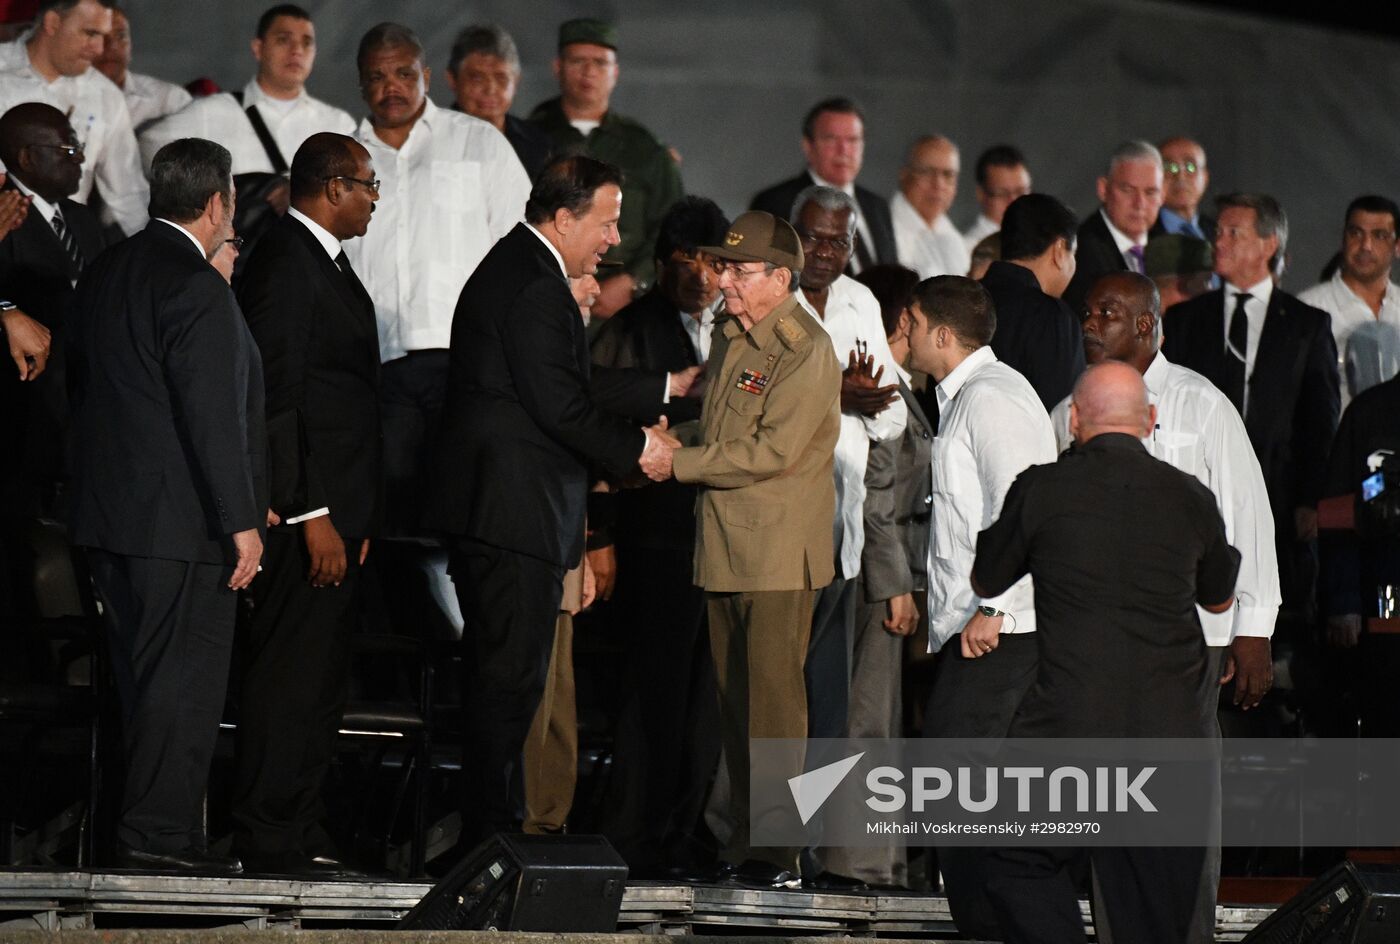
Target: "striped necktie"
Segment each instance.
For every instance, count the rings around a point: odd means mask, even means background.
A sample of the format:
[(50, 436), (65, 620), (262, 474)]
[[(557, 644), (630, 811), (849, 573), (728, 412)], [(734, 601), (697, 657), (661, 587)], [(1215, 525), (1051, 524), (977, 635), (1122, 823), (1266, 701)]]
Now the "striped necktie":
[(52, 226), (55, 233), (63, 245), (68, 256), (74, 275), (80, 275), (84, 268), (84, 260), (76, 239), (76, 235), (68, 228), (59, 208), (55, 206), (52, 221)]

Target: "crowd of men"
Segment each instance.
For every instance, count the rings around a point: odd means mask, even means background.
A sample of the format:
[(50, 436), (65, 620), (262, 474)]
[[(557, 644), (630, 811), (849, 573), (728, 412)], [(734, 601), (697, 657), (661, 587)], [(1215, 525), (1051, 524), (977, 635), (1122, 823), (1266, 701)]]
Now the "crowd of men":
[[(4, 606), (27, 614), (24, 523), (38, 515), (66, 519), (105, 609), (126, 761), (115, 856), (127, 867), (343, 875), (320, 799), (346, 694), (348, 639), (365, 622), (368, 571), (390, 611), (409, 572), (427, 605), (463, 634), (462, 850), (503, 829), (565, 829), (577, 768), (571, 617), (604, 598), (625, 644), (621, 704), (602, 825), (637, 875), (835, 890), (907, 883), (903, 849), (754, 848), (749, 833), (782, 811), (750, 808), (749, 738), (897, 737), (906, 730), (901, 674), (914, 633), (938, 659), (921, 725), (925, 736), (1215, 736), (1217, 700), (1252, 710), (1273, 686), (1273, 647), (1307, 651), (1323, 616), (1332, 659), (1361, 647), (1373, 682), (1396, 657), (1364, 628), (1376, 587), (1397, 582), (1388, 535), (1318, 532), (1322, 499), (1353, 494), (1399, 444), (1400, 290), (1390, 281), (1400, 210), (1386, 197), (1360, 196), (1346, 208), (1334, 272), (1298, 297), (1281, 288), (1289, 229), (1284, 208), (1267, 193), (1222, 194), (1208, 216), (1206, 150), (1192, 138), (1126, 142), (1108, 155), (1087, 217), (1033, 186), (1027, 157), (1007, 143), (985, 148), (974, 166), (978, 218), (963, 232), (948, 217), (962, 172), (957, 144), (932, 132), (912, 141), (890, 200), (861, 184), (864, 116), (850, 98), (821, 100), (800, 123), (804, 171), (759, 193), (737, 219), (683, 189), (678, 155), (641, 123), (611, 109), (620, 45), (614, 26), (591, 18), (563, 23), (553, 66), (561, 93), (523, 118), (511, 113), (522, 67), (513, 38), (493, 24), (462, 29), (445, 68), (454, 106), (433, 104), (423, 44), (407, 25), (380, 22), (358, 44), (361, 119), (306, 94), (317, 51), (312, 16), (291, 3), (267, 9), (252, 30), (253, 79), (233, 93), (132, 73), (133, 22), (113, 0), (40, 0), (29, 27), (0, 48), (0, 317), (12, 361), (0, 394), (12, 449), (3, 471)], [(1006, 920), (1027, 902), (1047, 915), (1070, 858), (947, 849), (938, 862), (958, 927), (975, 936), (1039, 941), (1034, 921)], [(1166, 901), (1148, 910), (1182, 935), (1210, 935), (1219, 857), (1096, 863), (1102, 874), (1158, 877)], [(236, 640), (240, 698), (232, 857), (210, 851), (201, 806)], [(1109, 880), (1101, 891), (1114, 924), (1142, 921), (1144, 887)], [(1382, 732), (1397, 713), (1363, 694), (1363, 721)], [(1106, 612), (1118, 662), (1098, 665)], [(697, 854), (712, 830), (719, 856)]]

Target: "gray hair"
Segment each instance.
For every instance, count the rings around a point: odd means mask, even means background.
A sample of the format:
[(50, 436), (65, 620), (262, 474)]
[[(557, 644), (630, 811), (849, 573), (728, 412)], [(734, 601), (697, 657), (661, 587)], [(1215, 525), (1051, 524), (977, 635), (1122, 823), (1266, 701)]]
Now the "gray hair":
[(518, 76), (521, 71), (521, 61), (515, 41), (503, 27), (489, 23), (468, 25), (458, 34), (450, 51), (448, 63), (448, 73), (455, 75), (461, 63), (467, 56), (478, 53), (498, 58), (504, 61), (508, 68)]
[(849, 210), (848, 235), (854, 234), (857, 229), (857, 222), (860, 212), (856, 200), (848, 194), (834, 188), (813, 184), (800, 191), (794, 201), (790, 214), (789, 222), (796, 228), (802, 210), (809, 204), (814, 204), (824, 210), (835, 213)]
[(941, 134), (925, 134), (913, 140), (906, 150), (904, 161), (905, 166), (910, 165), (916, 152), (923, 147), (932, 144), (941, 144), (951, 149), (954, 154), (960, 155), (959, 148), (953, 140)]
[(1161, 154), (1157, 147), (1147, 141), (1139, 139), (1134, 139), (1122, 143), (1111, 153), (1107, 167), (1106, 176), (1111, 176), (1116, 167), (1123, 163), (1138, 162), (1151, 163), (1161, 171), (1163, 164)]
[(1288, 237), (1288, 223), (1285, 211), (1277, 199), (1268, 194), (1245, 192), (1237, 192), (1220, 196), (1216, 200), (1217, 212), (1230, 208), (1242, 208), (1254, 210), (1256, 215), (1255, 232), (1261, 238), (1278, 237), (1277, 252), (1269, 259), (1269, 270), (1276, 276), (1281, 275)]

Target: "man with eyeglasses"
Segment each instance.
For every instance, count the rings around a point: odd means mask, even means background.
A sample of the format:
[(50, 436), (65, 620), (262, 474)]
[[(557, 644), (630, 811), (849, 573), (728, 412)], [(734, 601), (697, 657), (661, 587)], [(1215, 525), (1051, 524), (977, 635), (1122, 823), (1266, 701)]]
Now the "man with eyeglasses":
[(84, 156), (66, 117), (51, 105), (34, 102), (14, 106), (0, 118), (0, 158), (10, 170), (3, 189), (25, 195), (31, 203), (23, 223), (0, 244), (0, 298), (10, 299), (52, 333), (46, 371), (33, 383), (21, 384), (13, 372), (0, 379), (0, 411), (14, 420), (8, 427), (15, 461), (7, 463), (3, 476), (7, 501), (35, 515), (52, 515), (68, 471), (66, 448), (69, 411), (66, 377), (65, 315), (79, 276), (107, 242), (95, 213), (71, 198), (78, 190)]
[(348, 136), (325, 132), (308, 137), (291, 161), (291, 208), (262, 239), (239, 282), (238, 299), (264, 363), (273, 509), (281, 523), (268, 530), (265, 565), (244, 596), (251, 615), (245, 624), (236, 776), (233, 785), (234, 847), (248, 872), (324, 875), (343, 871), (324, 825), (320, 795), (347, 695), (350, 644), (360, 613), (356, 604), (361, 571), (379, 515), (381, 434), (378, 411), (379, 351), (373, 304), (341, 248), (344, 241), (366, 233), (379, 195), (360, 181), (373, 178), (374, 166), (366, 149)]
[(1082, 313), (1087, 292), (1102, 275), (1120, 271), (1145, 272), (1145, 248), (1149, 232), (1156, 219), (1163, 200), (1163, 159), (1157, 148), (1146, 141), (1130, 140), (1118, 146), (1110, 157), (1106, 171), (1097, 181), (1097, 193), (1101, 206), (1081, 223), (1077, 236), (1076, 273), (1062, 296), (1074, 313)]
[(419, 507), (424, 489), (421, 476), (432, 449), (446, 388), (448, 353), (454, 308), (464, 284), (493, 245), (521, 220), (531, 183), (509, 142), (492, 125), (463, 113), (437, 107), (427, 95), (431, 75), (419, 37), (406, 26), (386, 21), (371, 28), (361, 39), (357, 56), (361, 94), (370, 114), (360, 124), (354, 136), (369, 151), (382, 181), (355, 184), (365, 188), (378, 186), (383, 197), (375, 226), (362, 237), (348, 241), (345, 251), (375, 302), (383, 376), (380, 394), (385, 441), (386, 533), (395, 537), (420, 534)]
[[(817, 597), (804, 670), (808, 703), (808, 736), (815, 739), (844, 737), (849, 709), (858, 584), (864, 540), (865, 475), (871, 441), (884, 442), (899, 438), (907, 422), (907, 406), (898, 392), (898, 371), (886, 339), (878, 301), (869, 289), (844, 273), (856, 236), (857, 205), (853, 197), (831, 187), (811, 186), (797, 195), (791, 219), (802, 245), (805, 262), (799, 281), (798, 303), (822, 324), (839, 363), (846, 367), (842, 384), (840, 432), (835, 450), (833, 471), (837, 502), (833, 533), (837, 573)], [(822, 869), (815, 850), (805, 850), (803, 860), (804, 887), (830, 891), (861, 887), (860, 881)]]
[(68, 116), (87, 155), (74, 199), (88, 204), (95, 189), (101, 197), (103, 221), (118, 225), (127, 236), (139, 231), (147, 221), (148, 186), (141, 169), (136, 139), (122, 92), (91, 65), (102, 52), (104, 39), (112, 27), (112, 0), (42, 0), (33, 27), (25, 36), (0, 46), (0, 112), (20, 102), (47, 102)]
[(1390, 277), (1394, 261), (1400, 254), (1396, 228), (1400, 225), (1400, 209), (1394, 201), (1384, 196), (1368, 195), (1355, 198), (1347, 207), (1338, 269), (1332, 278), (1301, 293), (1299, 299), (1331, 314), (1331, 329), (1338, 350), (1343, 383), (1341, 403), (1343, 410), (1354, 396), (1400, 373), (1400, 288)]
[(1164, 186), (1163, 201), (1156, 221), (1150, 231), (1151, 235), (1174, 234), (1210, 241), (1214, 239), (1215, 219), (1200, 212), (1200, 206), (1209, 182), (1205, 151), (1198, 142), (1186, 137), (1178, 136), (1163, 141), (1158, 147), (1162, 157)]
[(1031, 192), (1032, 181), (1023, 153), (1011, 144), (996, 144), (984, 150), (977, 160), (975, 167), (976, 197), (980, 210), (978, 217), (963, 235), (965, 245), (970, 254), (981, 241), (999, 230), (1005, 210), (1014, 200)]
[(737, 882), (760, 887), (784, 888), (800, 885), (797, 848), (751, 847), (752, 829), (790, 822), (791, 804), (750, 809), (750, 738), (785, 738), (788, 749), (776, 748), (768, 769), (796, 776), (804, 770), (802, 743), (808, 732), (804, 665), (816, 597), (834, 574), (833, 519), (836, 507), (832, 460), (840, 430), (841, 369), (819, 320), (809, 315), (793, 294), (806, 257), (792, 225), (765, 212), (749, 211), (733, 222), (720, 244), (701, 248), (721, 262), (720, 280), (727, 316), (713, 335), (708, 386), (698, 427), (677, 430), (686, 446), (669, 455), (677, 481), (700, 485), (693, 579), (705, 592), (721, 709), (721, 729), (730, 780), (730, 819), (734, 827), (724, 854)]
[(929, 135), (917, 139), (910, 147), (899, 175), (900, 189), (891, 197), (890, 206), (900, 264), (915, 271), (922, 279), (944, 274), (966, 275), (971, 265), (970, 251), (947, 215), (956, 195), (960, 168), (958, 148), (951, 140), (940, 135)]

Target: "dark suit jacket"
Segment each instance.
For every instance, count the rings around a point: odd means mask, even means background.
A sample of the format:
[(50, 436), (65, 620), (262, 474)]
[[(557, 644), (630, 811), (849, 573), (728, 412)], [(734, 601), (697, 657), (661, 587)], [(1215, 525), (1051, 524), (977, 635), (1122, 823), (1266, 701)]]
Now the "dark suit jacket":
[(864, 509), (865, 543), (862, 553), (861, 576), (867, 601), (880, 601), (926, 587), (927, 556), (931, 505), (930, 469), (932, 445), (936, 430), (922, 409), (911, 389), (901, 379), (898, 387), (908, 409), (908, 423), (900, 439), (871, 444), (865, 479), (867, 493)]
[(996, 328), (990, 345), (998, 358), (1022, 374), (1032, 385), (1048, 411), (1071, 393), (1075, 381), (1086, 367), (1080, 321), (1062, 301), (1042, 291), (1034, 274), (1029, 269), (1013, 263), (994, 261), (981, 282), (993, 299), (996, 312)]
[(528, 176), (533, 180), (553, 153), (553, 142), (547, 134), (532, 123), (507, 113), (505, 120), (504, 134), (514, 149)]
[(1128, 266), (1112, 237), (1100, 209), (1096, 210), (1086, 218), (1078, 229), (1076, 255), (1076, 272), (1062, 298), (1076, 316), (1082, 313), (1088, 291), (1099, 278), (1112, 272), (1127, 271)]
[(454, 316), (450, 346), (448, 385), (425, 517), (427, 527), (571, 568), (581, 559), (589, 462), (593, 462), (618, 475), (628, 472), (640, 456), (646, 440), (639, 426), (603, 413), (589, 395), (590, 366), (582, 321), (559, 265), (540, 238), (522, 222), (491, 249), (464, 286)]
[[(656, 287), (609, 318), (593, 339), (591, 351), (596, 379), (610, 368), (617, 374), (635, 373), (635, 369), (677, 372), (698, 363), (693, 348), (675, 307)], [(617, 495), (617, 515), (611, 536), (618, 545), (683, 550), (694, 546), (696, 487), (671, 480), (637, 489), (625, 489)], [(664, 406), (656, 401), (646, 412), (624, 411), (636, 423), (653, 424), (663, 411), (671, 425), (699, 419), (702, 401), (699, 397), (679, 398)]]
[[(860, 211), (868, 227), (873, 245), (868, 247), (878, 264), (899, 264), (891, 214), (887, 201), (876, 193), (857, 185), (855, 191)], [(766, 211), (784, 220), (790, 219), (795, 199), (802, 190), (816, 182), (805, 169), (801, 174), (761, 191), (751, 200), (750, 209)]]
[[(1264, 474), (1280, 542), (1292, 541), (1294, 508), (1315, 505), (1323, 493), (1329, 448), (1338, 423), (1339, 381), (1336, 350), (1327, 314), (1276, 288), (1272, 292), (1249, 386), (1245, 425)], [(1225, 331), (1224, 290), (1220, 289), (1174, 306), (1163, 316), (1163, 353), (1170, 361), (1203, 374), (1218, 387), (1225, 390)]]
[(284, 519), (329, 506), (331, 521), (344, 538), (360, 538), (375, 533), (380, 503), (381, 435), (378, 404), (380, 361), (376, 321), (371, 299), (360, 284), (343, 273), (303, 223), (285, 215), (264, 235), (239, 284), (238, 299), (260, 352), (264, 369), (272, 481), (296, 481), (302, 485), (294, 499), (275, 493), (272, 507)]
[[(61, 331), (64, 313), (73, 295), (73, 282), (79, 275), (49, 222), (42, 218), (37, 208), (32, 208), (21, 226), (0, 242), (0, 296), (15, 303), (28, 314), (56, 333)], [(106, 247), (106, 240), (96, 217), (86, 206), (64, 198), (59, 204), (66, 224), (75, 235), (86, 264), (90, 263)], [(7, 182), (5, 189), (16, 190), (12, 183)]]
[(100, 254), (80, 280), (69, 323), (70, 371), (73, 376), (74, 475), (71, 518), (73, 543), (124, 555), (213, 563), (235, 561), (231, 533), (264, 526), (266, 510), (263, 379), (259, 354), (230, 289), (184, 232), (154, 219), (145, 230)]

